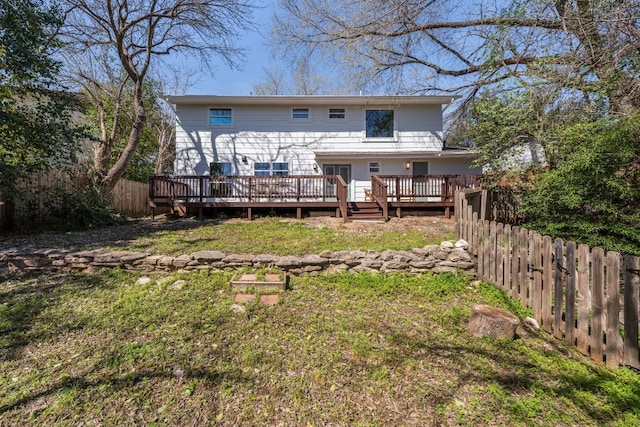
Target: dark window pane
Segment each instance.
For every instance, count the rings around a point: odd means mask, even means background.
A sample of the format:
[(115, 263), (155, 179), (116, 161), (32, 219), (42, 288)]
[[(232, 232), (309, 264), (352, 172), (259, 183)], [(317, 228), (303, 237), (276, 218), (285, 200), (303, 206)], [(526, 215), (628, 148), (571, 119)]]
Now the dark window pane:
[(293, 108), (293, 110), (292, 115), (293, 119), (308, 119), (309, 117), (309, 109), (307, 108)]
[(211, 125), (232, 125), (232, 109), (209, 109), (209, 119)]
[(393, 110), (366, 110), (366, 137), (370, 138), (381, 137), (388, 138), (393, 137), (394, 114)]

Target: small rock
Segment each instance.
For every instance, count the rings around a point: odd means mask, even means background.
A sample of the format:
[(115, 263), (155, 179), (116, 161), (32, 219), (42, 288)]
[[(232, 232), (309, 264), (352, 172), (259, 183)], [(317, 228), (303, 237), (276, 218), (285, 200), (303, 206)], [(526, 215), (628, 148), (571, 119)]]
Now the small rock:
[(540, 328), (539, 324), (536, 320), (536, 319), (530, 317), (526, 317), (524, 320), (524, 325), (534, 330), (539, 330)]
[(246, 312), (246, 308), (242, 305), (237, 304), (233, 304), (231, 307), (231, 310), (235, 313), (242, 313)]
[(178, 368), (174, 370), (173, 375), (176, 378), (182, 378), (184, 375), (184, 371), (182, 368)]
[(176, 281), (169, 287), (172, 289), (177, 290), (181, 290), (186, 282), (186, 281), (181, 279)]
[(457, 248), (467, 249), (469, 247), (469, 243), (463, 239), (461, 239), (456, 242), (455, 242), (454, 246)]
[(448, 248), (450, 249), (454, 247), (454, 243), (451, 241), (442, 241), (440, 245), (441, 248)]
[(151, 282), (151, 279), (148, 277), (144, 276), (139, 278), (138, 278), (135, 284), (140, 285), (142, 285), (147, 284)]

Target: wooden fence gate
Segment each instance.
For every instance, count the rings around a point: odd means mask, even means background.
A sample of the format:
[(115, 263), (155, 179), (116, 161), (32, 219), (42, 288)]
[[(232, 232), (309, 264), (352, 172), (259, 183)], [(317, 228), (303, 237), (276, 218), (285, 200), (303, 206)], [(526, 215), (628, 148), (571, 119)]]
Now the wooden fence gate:
[(480, 279), (493, 284), (532, 310), (536, 319), (544, 330), (574, 346), (594, 360), (612, 366), (626, 365), (640, 370), (638, 339), (640, 276), (640, 258), (585, 245), (544, 236), (528, 229), (492, 221), (487, 208), (487, 190), (465, 190), (456, 192), (455, 214), (458, 237), (469, 242), (470, 252), (477, 257), (477, 271)]

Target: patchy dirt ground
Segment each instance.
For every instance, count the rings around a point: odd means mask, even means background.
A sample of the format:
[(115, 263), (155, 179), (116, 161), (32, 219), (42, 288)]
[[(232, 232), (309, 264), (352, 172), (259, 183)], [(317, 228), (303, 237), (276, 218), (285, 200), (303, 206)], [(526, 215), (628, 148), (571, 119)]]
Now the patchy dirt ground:
[(341, 218), (327, 217), (316, 217), (306, 218), (302, 220), (292, 219), (284, 219), (293, 222), (303, 222), (309, 226), (324, 227), (329, 227), (335, 229), (340, 228), (355, 232), (388, 231), (397, 231), (416, 230), (428, 232), (431, 231), (441, 231), (444, 233), (453, 233), (455, 222), (453, 218), (447, 219), (442, 216), (408, 216), (403, 218), (391, 218), (388, 222), (365, 221), (357, 221), (344, 223)]
[[(202, 220), (192, 217), (175, 218), (169, 215), (158, 215), (155, 219), (147, 218), (132, 220), (120, 225), (106, 227), (78, 232), (51, 232), (43, 231), (39, 233), (2, 236), (0, 243), (0, 250), (13, 247), (34, 248), (64, 248), (71, 249), (89, 246), (93, 247), (114, 245), (121, 241), (126, 241), (132, 236), (139, 236), (165, 230), (185, 230), (199, 227), (204, 224), (247, 222), (247, 219), (233, 218), (226, 219), (214, 218), (206, 218)], [(441, 216), (409, 216), (402, 218), (392, 218), (387, 222), (363, 221), (345, 222), (340, 218), (324, 216), (299, 219), (284, 217), (280, 221), (295, 223), (303, 223), (311, 227), (325, 227), (344, 230), (355, 233), (369, 233), (385, 231), (391, 231), (402, 232), (408, 230), (415, 230), (430, 234), (454, 234), (455, 221)]]

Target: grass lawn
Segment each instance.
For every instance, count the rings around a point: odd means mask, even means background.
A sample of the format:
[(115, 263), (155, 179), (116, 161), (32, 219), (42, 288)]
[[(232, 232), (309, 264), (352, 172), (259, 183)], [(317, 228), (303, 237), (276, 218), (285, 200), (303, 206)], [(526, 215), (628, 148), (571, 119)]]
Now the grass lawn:
[(124, 249), (166, 255), (187, 254), (202, 250), (217, 250), (230, 253), (270, 253), (276, 255), (297, 255), (318, 253), (325, 249), (335, 250), (405, 250), (454, 238), (453, 221), (440, 218), (420, 218), (394, 219), (388, 223), (364, 224), (344, 224), (337, 218), (312, 218), (301, 220), (266, 217), (250, 221), (239, 219), (222, 220), (212, 219), (201, 221), (191, 218), (177, 220), (155, 220), (147, 219), (132, 221), (123, 225), (78, 232), (59, 232), (9, 236), (0, 243), (0, 249), (11, 246), (44, 248), (51, 247), (79, 250), (98, 248)]
[(247, 305), (244, 312), (234, 311), (234, 292), (227, 286), (233, 272), (156, 273), (147, 284), (135, 284), (142, 273), (112, 270), (90, 275), (50, 275), (0, 278), (0, 425), (102, 425), (349, 426), (530, 425), (567, 426), (640, 425), (640, 375), (626, 369), (612, 370), (596, 365), (547, 335), (521, 331), (514, 342), (471, 338), (465, 329), (473, 304), (487, 303), (504, 307), (521, 316), (527, 313), (491, 286), (471, 282), (467, 276), (450, 274), (409, 276), (395, 275), (343, 274), (294, 277), (276, 306)]

